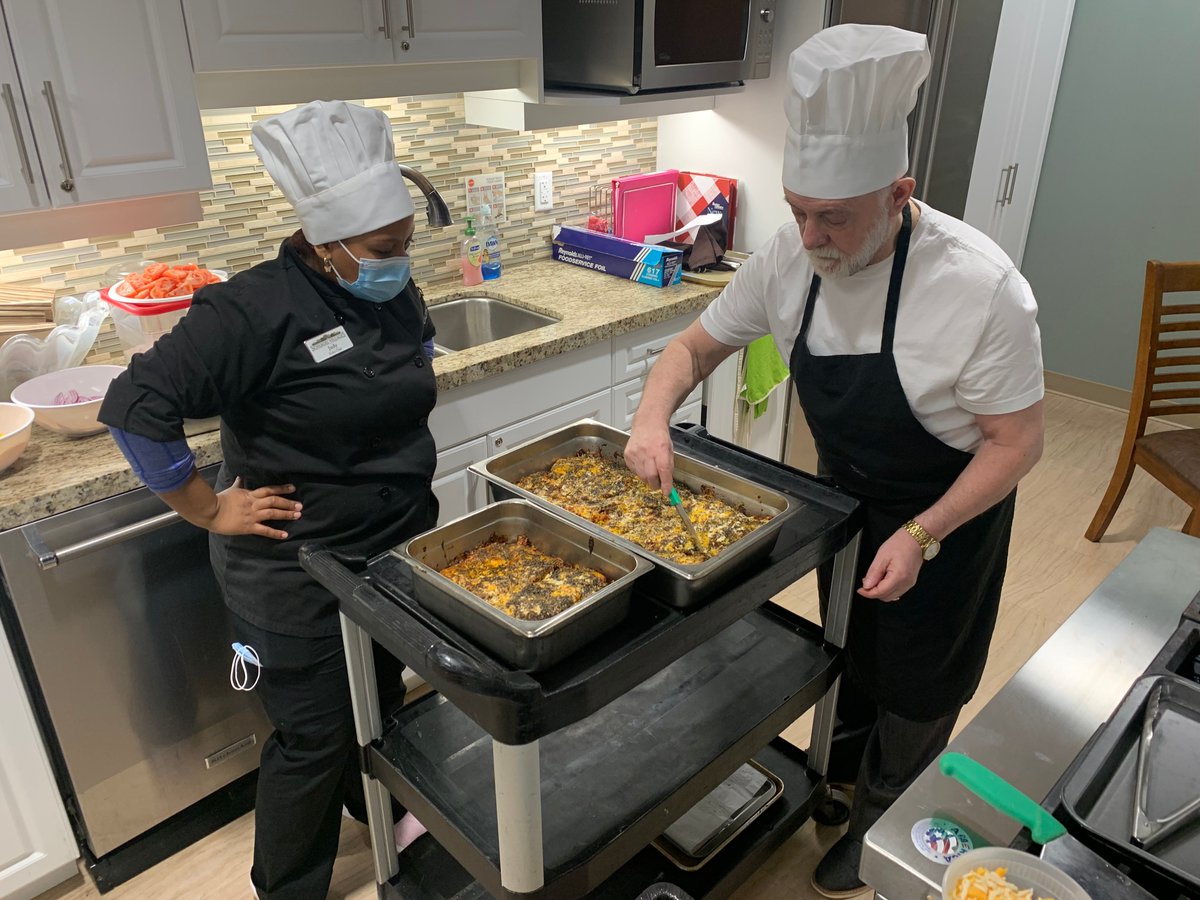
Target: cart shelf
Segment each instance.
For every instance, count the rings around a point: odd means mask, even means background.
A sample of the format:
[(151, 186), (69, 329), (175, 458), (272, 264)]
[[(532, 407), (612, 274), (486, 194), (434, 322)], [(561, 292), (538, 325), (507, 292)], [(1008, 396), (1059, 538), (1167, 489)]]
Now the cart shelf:
[[(751, 613), (589, 717), (546, 736), (540, 741), (543, 848), (547, 887), (534, 896), (578, 897), (597, 886), (823, 696), (839, 672), (839, 655), (823, 645), (821, 629), (776, 607)], [(444, 696), (430, 695), (386, 723), (383, 737), (369, 750), (371, 774), (414, 813), (486, 888), (501, 897), (492, 744), (485, 732)]]
[[(709, 900), (731, 896), (809, 817), (822, 796), (824, 781), (808, 767), (806, 753), (778, 737), (753, 757), (785, 783), (783, 796), (700, 870), (686, 872), (677, 868), (654, 848), (647, 846), (588, 895), (589, 900), (629, 900), (650, 885), (662, 882), (674, 884), (695, 898)], [(491, 900), (495, 895), (463, 868), (449, 851), (430, 835), (411, 845), (400, 858), (400, 869), (380, 893), (388, 900)]]

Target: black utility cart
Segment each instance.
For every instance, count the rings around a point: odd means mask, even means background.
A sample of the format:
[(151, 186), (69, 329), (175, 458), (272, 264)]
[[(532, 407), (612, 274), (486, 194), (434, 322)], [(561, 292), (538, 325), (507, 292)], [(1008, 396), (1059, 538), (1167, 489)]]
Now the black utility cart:
[[(807, 819), (826, 796), (826, 772), (858, 546), (859, 517), (856, 503), (825, 482), (711, 437), (700, 427), (671, 429), (677, 452), (784, 492), (801, 508), (784, 526), (772, 551), (734, 585), (686, 611), (636, 593), (627, 619), (563, 661), (535, 673), (515, 670), (437, 618), (413, 599), (411, 569), (394, 553), (359, 562), (316, 546), (302, 549), (302, 564), (339, 599), (380, 897), (428, 900), (479, 898), (632, 898), (657, 882), (670, 882), (695, 898), (727, 896)], [(783, 796), (705, 866), (689, 873), (676, 868), (649, 843), (752, 757), (784, 781)], [(372, 640), (407, 664), (436, 690), (384, 721), (380, 715), (371, 649)], [(766, 601), (782, 589), (830, 558), (834, 563), (833, 589), (825, 629)], [(389, 793), (419, 817), (435, 840), (421, 838), (396, 861)], [(811, 750), (806, 754), (778, 737), (781, 731), (815, 705)]]

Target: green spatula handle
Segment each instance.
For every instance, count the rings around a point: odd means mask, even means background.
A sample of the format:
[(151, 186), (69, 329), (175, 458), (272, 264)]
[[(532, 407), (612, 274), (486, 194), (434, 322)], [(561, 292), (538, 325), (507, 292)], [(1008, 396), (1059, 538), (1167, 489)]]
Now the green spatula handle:
[(1036, 843), (1044, 845), (1064, 835), (1066, 831), (1062, 825), (1036, 802), (980, 763), (964, 755), (952, 752), (943, 754), (939, 763), (940, 771), (945, 775), (955, 779), (990, 805), (1029, 829)]
[(682, 500), (675, 487), (672, 487), (669, 496), (669, 502), (676, 506), (682, 506)]

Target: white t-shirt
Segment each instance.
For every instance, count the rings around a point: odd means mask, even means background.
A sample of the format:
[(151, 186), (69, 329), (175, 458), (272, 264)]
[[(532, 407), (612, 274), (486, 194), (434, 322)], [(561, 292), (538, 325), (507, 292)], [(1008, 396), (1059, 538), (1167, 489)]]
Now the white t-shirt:
[[(1011, 413), (1028, 408), (1044, 396), (1043, 373), (1036, 304), (1029, 285), (1003, 251), (981, 231), (921, 203), (921, 213), (912, 233), (898, 308), (894, 349), (899, 379), (915, 417), (933, 435), (954, 448), (973, 452), (983, 440), (973, 416)], [(700, 317), (701, 324), (716, 341), (741, 347), (766, 334), (772, 334), (783, 359), (790, 362), (813, 272), (795, 221), (784, 226), (738, 270), (737, 275)], [(807, 339), (808, 349), (815, 355), (879, 353), (892, 257), (847, 278), (822, 280)]]

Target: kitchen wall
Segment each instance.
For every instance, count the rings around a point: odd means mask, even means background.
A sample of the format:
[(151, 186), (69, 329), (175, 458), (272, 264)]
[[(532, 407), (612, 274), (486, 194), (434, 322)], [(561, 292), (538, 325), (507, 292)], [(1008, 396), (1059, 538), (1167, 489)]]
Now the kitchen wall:
[(735, 241), (737, 250), (756, 250), (791, 216), (782, 198), (782, 167), (786, 122), (783, 107), (788, 88), (787, 63), (790, 52), (818, 31), (823, 24), (824, 4), (816, 2), (777, 3), (771, 78), (749, 81), (742, 92), (718, 97), (714, 110), (660, 117), (658, 129), (658, 166), (713, 173), (738, 178), (738, 208)]
[[(506, 182), (507, 222), (502, 223), (506, 265), (548, 256), (550, 224), (585, 217), (591, 183), (655, 168), (657, 123), (653, 118), (531, 132), (504, 131), (465, 124), (462, 95), (362, 101), (385, 111), (391, 119), (399, 158), (426, 174), (446, 200), (459, 225), (433, 231), (425, 224), (421, 194), (412, 187), (418, 210), (413, 275), (422, 283), (455, 279), (465, 204), (464, 176), (503, 171)], [(0, 280), (35, 279), (55, 286), (61, 295), (96, 289), (112, 282), (106, 271), (147, 257), (165, 262), (197, 261), (209, 267), (240, 271), (277, 254), (279, 242), (298, 227), (292, 211), (262, 167), (249, 141), (252, 122), (284, 110), (286, 106), (208, 111), (203, 117), (214, 187), (201, 196), (205, 215), (202, 222), (0, 252)], [(547, 212), (533, 212), (532, 176), (535, 169), (554, 171), (555, 208)], [(102, 341), (97, 353), (111, 355), (116, 342)]]
[(1131, 388), (1137, 343), (1145, 262), (1153, 258), (1171, 261), (1200, 260), (1200, 55), (1196, 51), (1196, 37), (1200, 32), (1200, 5), (1193, 0), (1165, 0), (1149, 5), (1112, 0), (1076, 4), (1022, 268), (1038, 298), (1046, 369), (1126, 391)]

